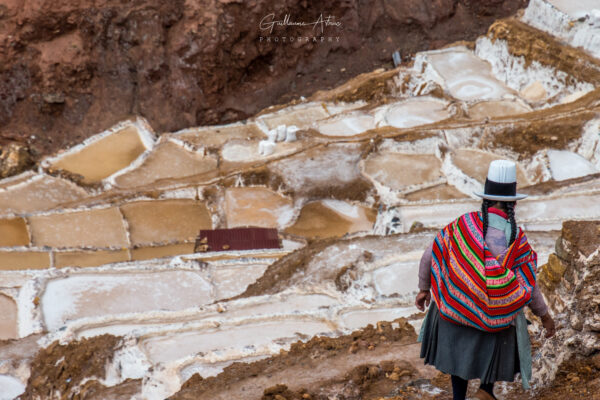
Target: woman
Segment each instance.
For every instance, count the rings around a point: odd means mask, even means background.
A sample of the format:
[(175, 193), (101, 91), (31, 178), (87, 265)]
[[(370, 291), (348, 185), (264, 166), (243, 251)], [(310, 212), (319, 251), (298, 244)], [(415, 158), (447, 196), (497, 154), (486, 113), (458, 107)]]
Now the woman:
[(513, 381), (516, 373), (520, 372), (525, 389), (531, 374), (531, 353), (525, 318), (522, 309), (527, 304), (534, 314), (541, 318), (548, 338), (555, 334), (555, 326), (544, 300), (535, 283), (537, 256), (530, 247), (522, 230), (518, 230), (515, 220), (515, 202), (527, 196), (516, 192), (516, 164), (507, 160), (495, 160), (490, 165), (483, 193), (474, 193), (483, 199), (481, 212), (465, 214), (443, 229), (422, 256), (419, 272), (419, 293), (414, 304), (422, 311), (431, 304), (421, 330), (421, 356), (426, 364), (432, 365), (442, 372), (450, 374), (454, 400), (465, 400), (469, 379), (480, 379), (481, 385), (476, 395), (478, 399), (495, 399), (493, 389), (495, 381)]

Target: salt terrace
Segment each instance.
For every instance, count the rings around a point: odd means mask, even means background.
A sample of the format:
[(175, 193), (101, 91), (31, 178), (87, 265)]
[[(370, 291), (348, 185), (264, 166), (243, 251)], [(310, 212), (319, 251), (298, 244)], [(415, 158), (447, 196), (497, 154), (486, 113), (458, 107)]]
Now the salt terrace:
[[(499, 21), (475, 42), (417, 54), (414, 62), (391, 71), (374, 71), (341, 88), (318, 93), (302, 102), (265, 110), (244, 122), (215, 127), (198, 127), (170, 133), (157, 133), (141, 118), (133, 118), (42, 161), (37, 169), (0, 181), (0, 308), (0, 339), (41, 334), (40, 344), (110, 333), (131, 338), (123, 352), (135, 355), (135, 361), (123, 356), (119, 380), (143, 378), (142, 393), (147, 399), (162, 399), (176, 392), (194, 372), (211, 377), (235, 361), (253, 361), (276, 353), (293, 343), (319, 334), (337, 336), (372, 323), (414, 315), (413, 296), (417, 286), (417, 262), (436, 231), (460, 213), (478, 209), (479, 203), (472, 192), (481, 188), (489, 162), (503, 157), (517, 161), (520, 189), (532, 195), (518, 204), (517, 219), (528, 231), (542, 263), (549, 258), (563, 220), (600, 219), (600, 59), (600, 26), (579, 21), (593, 2), (532, 0), (520, 17)], [(194, 242), (200, 229), (243, 227), (278, 228), (283, 245), (280, 249), (194, 253)], [(369, 85), (383, 76), (390, 90), (378, 98), (346, 100), (352, 93), (369, 91)], [(4, 366), (0, 376), (10, 388), (25, 384), (29, 371)], [(304, 263), (293, 263), (293, 258), (306, 251)], [(557, 63), (556, 54), (569, 55)], [(534, 47), (542, 39), (545, 49)]]

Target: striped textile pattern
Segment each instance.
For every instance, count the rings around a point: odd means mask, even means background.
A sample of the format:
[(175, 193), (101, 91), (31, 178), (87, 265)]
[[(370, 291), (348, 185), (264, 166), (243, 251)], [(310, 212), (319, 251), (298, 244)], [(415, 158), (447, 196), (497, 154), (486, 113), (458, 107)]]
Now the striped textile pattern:
[(442, 229), (437, 235), (434, 241), (431, 270), (432, 294), (442, 318), (458, 324), (470, 326), (484, 331), (495, 332), (507, 328), (516, 317), (518, 312), (531, 300), (531, 295), (536, 282), (537, 254), (530, 246), (524, 233), (520, 227), (517, 237), (508, 249), (505, 258), (500, 261), (493, 256), (483, 238), (483, 222), (481, 212), (472, 212), (463, 215)]

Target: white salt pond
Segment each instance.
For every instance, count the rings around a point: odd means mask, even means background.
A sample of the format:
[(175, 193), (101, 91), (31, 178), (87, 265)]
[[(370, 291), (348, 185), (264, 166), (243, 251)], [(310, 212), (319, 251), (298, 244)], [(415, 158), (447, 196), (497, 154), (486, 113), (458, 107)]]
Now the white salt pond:
[(362, 167), (365, 174), (385, 186), (395, 190), (400, 190), (412, 185), (419, 185), (438, 180), (443, 177), (440, 160), (434, 154), (404, 154), (384, 151), (370, 156), (364, 161)]
[(439, 121), (447, 118), (451, 116), (450, 112), (447, 109), (447, 102), (431, 98), (415, 98), (390, 106), (386, 112), (384, 118), (387, 124), (399, 128), (407, 128), (415, 126), (423, 125)]
[(285, 314), (292, 314), (312, 311), (332, 307), (340, 304), (335, 298), (322, 294), (289, 294), (282, 297), (274, 297), (264, 298), (260, 303), (253, 302), (249, 304), (232, 304), (230, 309), (227, 309), (223, 315), (229, 318), (234, 318), (250, 316)]
[(8, 375), (0, 375), (0, 400), (12, 400), (16, 398), (24, 392), (26, 387), (21, 381), (15, 378)]
[(489, 101), (479, 102), (471, 106), (468, 111), (469, 117), (473, 119), (482, 119), (488, 117), (499, 117), (511, 115), (515, 115), (525, 113), (532, 111), (531, 107), (520, 101), (512, 100), (496, 100), (494, 101)]
[(257, 298), (248, 298), (219, 303), (220, 312), (213, 309), (190, 314), (186, 310), (186, 315), (166, 313), (161, 316), (137, 314), (120, 321), (106, 321), (99, 324), (95, 322), (76, 329), (78, 337), (90, 337), (108, 333), (118, 336), (124, 336), (135, 331), (139, 332), (158, 329), (167, 325), (186, 321), (198, 323), (204, 321), (244, 319), (250, 316), (255, 317), (261, 316), (275, 318), (284, 316), (305, 314), (319, 310), (325, 311), (332, 307), (341, 305), (339, 301), (332, 297), (322, 294), (282, 294), (273, 296), (261, 296)]
[(360, 177), (358, 163), (361, 157), (361, 145), (353, 143), (340, 143), (311, 149), (290, 157), (272, 163), (269, 167), (272, 171), (280, 175), (287, 185), (299, 194), (317, 187), (329, 186), (335, 183), (348, 182)]
[(235, 188), (226, 189), (225, 198), (225, 209), (228, 228), (243, 226), (254, 226), (270, 228), (279, 228), (288, 225), (292, 220), (294, 216), (294, 209), (292, 199), (285, 197), (278, 193), (267, 188), (261, 187), (245, 187)]
[(2, 214), (13, 213), (23, 213), (49, 210), (60, 205), (83, 199), (88, 195), (85, 190), (71, 182), (64, 179), (58, 178), (43, 174), (38, 174), (22, 180), (14, 180), (0, 188), (0, 210), (2, 210)]
[(599, 172), (597, 168), (589, 161), (578, 154), (572, 152), (559, 150), (548, 150), (547, 154), (552, 175), (555, 180), (560, 181), (580, 177)]
[(70, 320), (88, 317), (98, 317), (107, 315), (144, 312), (156, 310), (174, 311), (203, 305), (213, 301), (211, 294), (212, 286), (204, 273), (189, 271), (161, 271), (152, 273), (92, 274), (75, 275), (62, 279), (50, 280), (42, 297), (42, 308), (45, 322), (49, 331), (56, 330)]
[(0, 294), (0, 340), (17, 338), (17, 314), (18, 313), (17, 306), (14, 300), (7, 296)]
[(212, 270), (211, 277), (216, 288), (216, 299), (221, 299), (235, 296), (243, 292), (251, 284), (255, 282), (255, 280), (261, 277), (268, 266), (268, 264), (240, 264), (242, 265), (224, 267), (223, 265)]
[(316, 124), (316, 129), (323, 134), (329, 136), (353, 136), (375, 128), (375, 122), (373, 116), (367, 114), (357, 113), (351, 113), (353, 114), (342, 115), (334, 117)]
[(285, 125), (287, 126), (294, 125), (302, 129), (307, 128), (315, 121), (330, 117), (322, 103), (308, 103), (290, 107), (284, 109), (271, 114), (262, 115), (256, 119), (262, 122), (266, 125), (268, 129), (274, 129), (281, 125)]
[[(502, 159), (502, 156), (492, 153), (476, 149), (461, 148), (453, 152), (452, 157), (452, 162), (467, 175), (475, 179), (480, 182), (484, 182), (486, 178), (489, 165), (492, 161)], [(525, 172), (520, 163), (516, 162), (517, 172), (517, 180), (521, 186), (525, 186), (529, 181)]]
[(250, 354), (258, 347), (267, 346), (274, 342), (284, 344), (291, 343), (304, 337), (308, 337), (323, 333), (329, 333), (333, 330), (331, 325), (321, 321), (298, 318), (286, 318), (286, 319), (257, 322), (250, 322), (242, 325), (222, 327), (218, 329), (205, 331), (173, 332), (161, 336), (149, 337), (142, 340), (142, 346), (151, 360), (155, 363), (171, 362), (194, 354), (220, 351), (221, 353), (244, 354), (244, 350)]
[(470, 101), (471, 100), (481, 100), (500, 99), (504, 96), (512, 92), (511, 90), (493, 76), (491, 70), (491, 65), (474, 55), (471, 51), (464, 47), (460, 46), (451, 48), (427, 52), (422, 55), (425, 59), (443, 80), (451, 95), (460, 100)]
[(297, 151), (301, 146), (301, 144), (297, 142), (282, 142), (276, 143), (274, 152), (268, 156), (261, 155), (259, 151), (259, 142), (256, 140), (252, 141), (240, 140), (232, 140), (224, 145), (221, 150), (221, 155), (225, 161), (238, 163), (255, 161), (269, 158), (280, 157)]
[(115, 178), (116, 184), (120, 187), (124, 187), (128, 188), (150, 184), (159, 180), (176, 179), (204, 173), (216, 169), (217, 163), (216, 157), (209, 155), (205, 156), (202, 152), (193, 152), (170, 140), (168, 140), (155, 147), (141, 165)]
[[(387, 296), (396, 294), (401, 296), (405, 296), (414, 292), (418, 287), (418, 278), (419, 260), (402, 262), (396, 262), (387, 266), (378, 269), (373, 272), (373, 278), (377, 291), (381, 294)], [(424, 251), (429, 243), (423, 242), (423, 249)]]
[(575, 1), (569, 0), (545, 0), (549, 3), (570, 16), (574, 19), (578, 19), (587, 15), (590, 15), (593, 10), (598, 10), (595, 12), (600, 12), (600, 1), (596, 0), (579, 0)]

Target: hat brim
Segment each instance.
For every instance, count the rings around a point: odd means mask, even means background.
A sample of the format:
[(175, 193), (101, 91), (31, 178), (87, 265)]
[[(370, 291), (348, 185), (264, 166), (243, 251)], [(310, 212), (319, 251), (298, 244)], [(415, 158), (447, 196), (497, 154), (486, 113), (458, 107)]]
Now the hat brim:
[(474, 192), (474, 194), (481, 198), (489, 200), (498, 201), (509, 201), (507, 202), (521, 200), (529, 196), (525, 194), (518, 193), (514, 196), (489, 195), (484, 193), (478, 192)]

